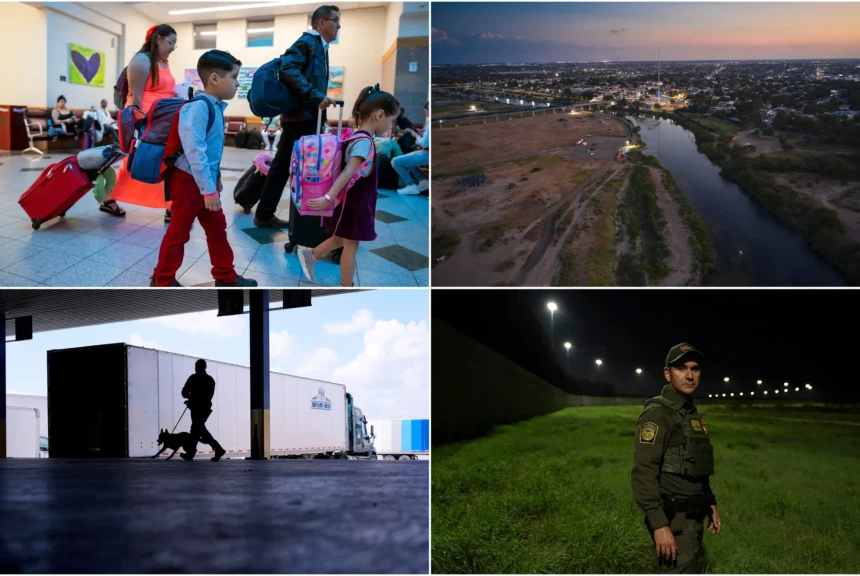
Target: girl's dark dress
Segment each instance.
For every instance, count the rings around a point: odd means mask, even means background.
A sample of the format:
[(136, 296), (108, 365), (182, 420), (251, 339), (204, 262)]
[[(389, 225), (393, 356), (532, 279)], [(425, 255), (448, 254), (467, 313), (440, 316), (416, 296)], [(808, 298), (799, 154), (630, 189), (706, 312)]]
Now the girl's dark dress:
[[(374, 167), (369, 175), (358, 179), (351, 189), (344, 193), (341, 203), (334, 209), (333, 216), (324, 219), (325, 226), (332, 235), (345, 239), (357, 241), (371, 241), (377, 238), (375, 230), (375, 215), (378, 192), (378, 184), (377, 171)], [(372, 138), (368, 132), (364, 131), (357, 132), (362, 133)]]

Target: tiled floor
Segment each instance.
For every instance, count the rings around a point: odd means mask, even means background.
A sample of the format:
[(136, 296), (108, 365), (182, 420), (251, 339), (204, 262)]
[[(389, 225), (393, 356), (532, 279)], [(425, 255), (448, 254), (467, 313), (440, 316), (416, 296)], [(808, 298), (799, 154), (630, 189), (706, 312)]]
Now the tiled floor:
[[(19, 154), (0, 157), (0, 286), (55, 286), (78, 287), (101, 286), (147, 286), (157, 259), (157, 252), (166, 228), (161, 211), (122, 204), (127, 213), (126, 218), (116, 218), (100, 212), (94, 198), (87, 194), (63, 217), (46, 223), (36, 232), (17, 201), (44, 168), (66, 156), (60, 152), (40, 157)], [(377, 241), (360, 243), (354, 285), (365, 287), (429, 286), (429, 202), (426, 196), (401, 196), (393, 191), (381, 191), (377, 206)], [(222, 164), (225, 173), (222, 200), (237, 272), (268, 287), (339, 286), (339, 266), (324, 261), (317, 266), (314, 285), (304, 276), (296, 256), (285, 253), (286, 231), (257, 229), (253, 224), (253, 214), (247, 215), (233, 203), (232, 192), (238, 178), (252, 162), (256, 152), (227, 147)], [(185, 248), (185, 259), (177, 276), (180, 283), (189, 286), (209, 285), (213, 283), (204, 232), (197, 223), (192, 230), (192, 238)], [(284, 194), (278, 216), (286, 220), (289, 216), (288, 193)]]

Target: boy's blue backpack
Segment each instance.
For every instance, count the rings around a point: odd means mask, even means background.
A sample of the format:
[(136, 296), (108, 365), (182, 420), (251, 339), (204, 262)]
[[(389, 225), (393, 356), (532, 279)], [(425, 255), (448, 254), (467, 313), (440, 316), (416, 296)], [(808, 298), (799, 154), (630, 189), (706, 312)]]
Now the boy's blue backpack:
[(132, 178), (146, 183), (153, 184), (163, 181), (168, 170), (183, 152), (178, 130), (179, 116), (181, 108), (201, 99), (208, 107), (207, 135), (217, 116), (213, 105), (206, 97), (198, 96), (191, 100), (171, 98), (162, 98), (155, 101), (145, 115), (134, 105), (123, 109), (119, 116), (118, 129), (119, 148), (128, 155), (127, 167)]
[[(252, 84), (247, 97), (252, 113), (259, 117), (271, 117), (292, 112), (302, 104), (301, 96), (292, 92), (289, 87), (281, 81), (280, 74), (283, 67), (282, 63), (284, 56), (280, 56), (268, 62), (256, 70), (252, 80)], [(306, 65), (307, 69), (302, 73), (306, 76), (313, 62), (314, 56), (314, 47), (312, 43)]]

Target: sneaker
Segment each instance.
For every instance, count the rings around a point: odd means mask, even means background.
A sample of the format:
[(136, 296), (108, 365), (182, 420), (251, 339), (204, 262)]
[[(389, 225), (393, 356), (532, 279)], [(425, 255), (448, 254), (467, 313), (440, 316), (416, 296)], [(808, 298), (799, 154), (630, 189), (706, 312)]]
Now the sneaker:
[(171, 210), (165, 210), (164, 221), (165, 223), (169, 223), (171, 219)]
[(266, 146), (265, 151), (272, 151), (272, 147), (270, 146), (268, 147), (267, 148)]
[(424, 192), (428, 191), (430, 187), (429, 180), (423, 180), (418, 184), (418, 188), (420, 192)]
[(416, 185), (410, 185), (405, 187), (398, 190), (397, 193), (404, 195), (416, 195), (420, 194), (420, 188)]
[[(183, 287), (178, 281), (174, 280), (170, 287)], [(150, 282), (149, 286), (152, 287), (157, 287), (154, 280), (154, 277), (150, 276)]]
[(303, 271), (306, 277), (312, 282), (314, 282), (314, 270), (317, 260), (313, 255), (313, 249), (298, 249), (297, 255)]
[(239, 275), (231, 282), (226, 282), (216, 279), (215, 283), (216, 287), (255, 287), (259, 285), (256, 280), (244, 278), (243, 276)]
[(254, 225), (258, 227), (285, 228), (289, 227), (289, 222), (282, 220), (276, 216), (272, 216), (271, 218), (267, 219), (261, 219), (255, 215), (254, 220)]
[(218, 461), (226, 454), (226, 450), (222, 449), (220, 450), (215, 452), (215, 456), (210, 460), (216, 462)]

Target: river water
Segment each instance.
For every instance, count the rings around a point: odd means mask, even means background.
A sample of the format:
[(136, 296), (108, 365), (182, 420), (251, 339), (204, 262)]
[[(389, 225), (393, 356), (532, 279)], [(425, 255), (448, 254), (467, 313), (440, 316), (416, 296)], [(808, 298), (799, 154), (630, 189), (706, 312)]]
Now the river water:
[(725, 181), (719, 174), (720, 169), (697, 149), (693, 134), (670, 120), (642, 116), (628, 118), (633, 124), (641, 127), (641, 137), (646, 145), (645, 152), (657, 157), (663, 166), (671, 171), (678, 186), (695, 212), (703, 219), (709, 233), (712, 246), (717, 254), (718, 270), (705, 279), (704, 284), (720, 286), (827, 286), (846, 285), (847, 281), (831, 264), (814, 252), (798, 234), (792, 232), (742, 191), (736, 184)]

